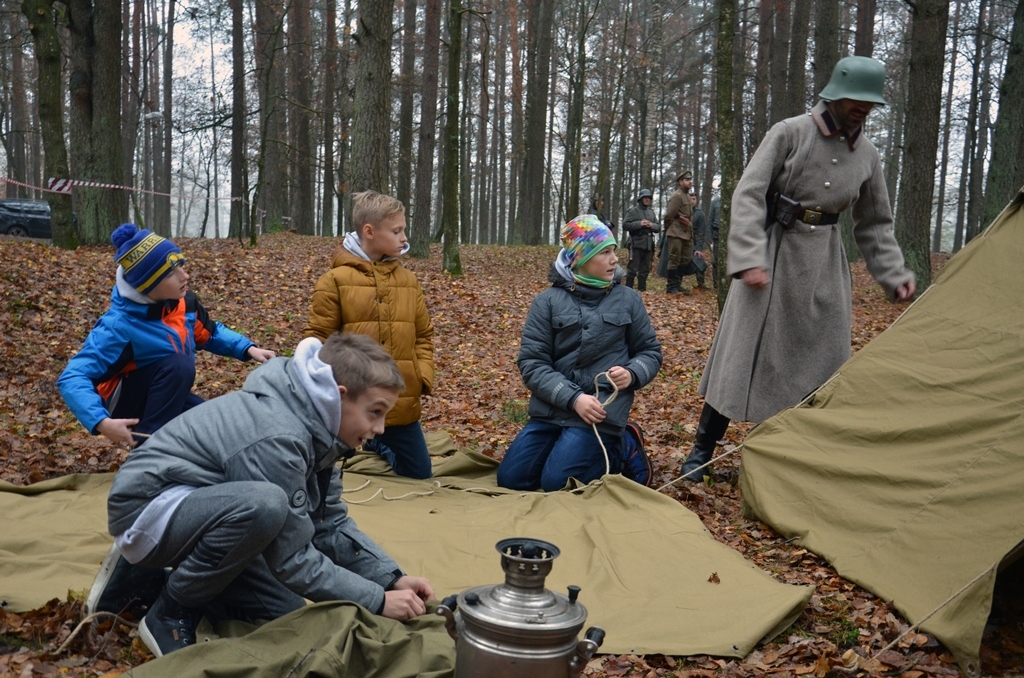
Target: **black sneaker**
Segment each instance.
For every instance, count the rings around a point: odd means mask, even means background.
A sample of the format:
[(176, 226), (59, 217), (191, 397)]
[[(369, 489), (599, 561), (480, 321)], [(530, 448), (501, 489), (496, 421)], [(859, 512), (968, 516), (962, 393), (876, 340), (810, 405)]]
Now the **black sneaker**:
[(156, 657), (161, 657), (166, 654), (196, 643), (196, 629), (202, 616), (202, 610), (197, 608), (187, 608), (173, 601), (165, 591), (157, 599), (139, 626), (139, 637)]
[(108, 612), (123, 616), (127, 613), (135, 619), (141, 619), (163, 589), (165, 578), (163, 570), (132, 565), (121, 554), (116, 545), (112, 545), (102, 564), (86, 600), (86, 615), (98, 612)]
[(623, 460), (622, 475), (642, 485), (650, 487), (653, 480), (653, 468), (650, 460), (645, 450), (643, 431), (637, 422), (628, 422), (626, 426), (626, 434), (632, 436), (636, 442), (633, 450), (628, 457)]

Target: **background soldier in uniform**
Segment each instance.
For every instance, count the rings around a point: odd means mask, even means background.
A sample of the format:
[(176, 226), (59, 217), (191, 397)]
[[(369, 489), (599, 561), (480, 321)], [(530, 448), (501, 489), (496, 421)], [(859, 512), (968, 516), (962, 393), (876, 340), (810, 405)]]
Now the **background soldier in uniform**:
[(653, 196), (651, 190), (644, 189), (639, 192), (636, 205), (629, 208), (622, 223), (629, 236), (630, 256), (625, 285), (632, 288), (635, 277), (637, 280), (637, 290), (646, 292), (646, 285), (650, 270), (655, 244), (654, 234), (662, 230), (655, 213), (651, 208)]
[(691, 221), (691, 202), (688, 194), (692, 186), (692, 173), (688, 170), (680, 173), (676, 178), (678, 187), (671, 196), (664, 217), (664, 222), (668, 262), (666, 293), (675, 293), (692, 294), (689, 288), (683, 289), (681, 283), (683, 268), (692, 260), (693, 248), (693, 237)]

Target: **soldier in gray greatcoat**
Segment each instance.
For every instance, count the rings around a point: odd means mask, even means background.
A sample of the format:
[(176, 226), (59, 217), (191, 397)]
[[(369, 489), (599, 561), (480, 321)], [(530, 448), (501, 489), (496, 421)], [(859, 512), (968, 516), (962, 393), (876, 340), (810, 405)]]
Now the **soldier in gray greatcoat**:
[(638, 291), (646, 291), (646, 284), (650, 271), (655, 244), (654, 234), (660, 232), (661, 227), (651, 206), (653, 195), (650, 190), (644, 189), (639, 192), (636, 205), (630, 207), (625, 216), (623, 226), (630, 238), (630, 255), (625, 285), (631, 288), (636, 277)]
[(852, 207), (854, 237), (869, 271), (893, 301), (906, 301), (914, 296), (915, 283), (893, 234), (893, 219), (877, 149), (863, 133), (862, 123), (875, 105), (887, 105), (883, 95), (885, 73), (882, 64), (865, 56), (840, 59), (818, 103), (809, 113), (774, 124), (750, 161), (733, 195), (727, 273), (743, 284), (732, 284), (698, 391), (706, 397), (693, 449), (681, 470), (688, 480), (700, 481), (710, 470), (694, 471), (710, 460), (717, 440), (723, 435), (731, 419), (759, 422), (796, 403), (817, 388), (849, 358), (851, 343), (851, 278), (838, 223), (839, 213)]

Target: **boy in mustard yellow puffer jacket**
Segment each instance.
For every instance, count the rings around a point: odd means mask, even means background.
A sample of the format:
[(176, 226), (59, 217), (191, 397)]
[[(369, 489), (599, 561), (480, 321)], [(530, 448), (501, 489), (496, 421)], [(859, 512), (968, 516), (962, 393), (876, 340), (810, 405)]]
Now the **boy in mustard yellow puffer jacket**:
[(368, 335), (380, 343), (394, 358), (405, 380), (405, 390), (387, 417), (385, 431), (363, 446), (385, 457), (398, 475), (428, 479), (432, 474), (430, 458), (419, 421), (421, 416), (420, 396), (430, 394), (434, 377), (433, 332), (422, 289), (414, 273), (402, 266), (398, 258), (410, 249), (405, 234), (406, 218), (403, 204), (395, 198), (370, 191), (353, 194), (353, 232), (348, 233), (335, 253), (331, 270), (320, 277), (315, 286), (304, 336), (324, 339), (337, 330)]

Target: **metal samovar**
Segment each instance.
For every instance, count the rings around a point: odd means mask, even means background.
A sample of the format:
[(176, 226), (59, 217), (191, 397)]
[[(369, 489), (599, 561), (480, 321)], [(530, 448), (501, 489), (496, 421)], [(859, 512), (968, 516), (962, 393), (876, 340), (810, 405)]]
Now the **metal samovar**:
[(501, 566), (505, 574), (505, 583), (475, 587), (445, 599), (436, 612), (445, 617), (447, 630), (456, 642), (455, 678), (576, 678), (603, 642), (605, 632), (599, 627), (590, 627), (581, 641), (577, 637), (587, 618), (586, 608), (577, 601), (581, 588), (569, 585), (567, 596), (544, 589), (545, 578), (551, 571), (553, 561), (561, 552), (551, 543), (529, 538), (510, 538), (498, 542), (496, 548), (501, 555)]

